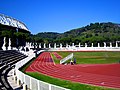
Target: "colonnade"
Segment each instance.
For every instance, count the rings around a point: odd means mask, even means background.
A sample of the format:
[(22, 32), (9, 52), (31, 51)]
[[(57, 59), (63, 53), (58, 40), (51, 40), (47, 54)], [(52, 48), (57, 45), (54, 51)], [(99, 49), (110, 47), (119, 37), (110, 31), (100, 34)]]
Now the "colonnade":
[[(55, 46), (52, 46), (50, 42), (48, 45), (45, 43), (42, 45), (41, 43), (37, 44), (37, 42), (34, 46), (32, 43), (26, 42), (26, 46), (24, 47), (26, 47), (30, 50), (32, 48), (38, 48), (38, 44), (39, 46), (39, 48), (63, 48), (63, 47), (66, 48), (74, 48), (79, 47), (79, 48), (83, 47), (80, 42), (78, 45), (75, 45), (73, 42), (72, 45), (67, 44), (63, 46), (63, 44), (62, 43), (58, 44), (54, 43), (53, 45)], [(113, 44), (110, 42), (108, 46), (107, 45), (107, 43), (105, 42), (102, 43), (105, 45), (101, 46), (100, 45), (100, 43), (97, 43), (97, 47), (109, 47), (113, 47)], [(6, 50), (5, 43), (6, 45), (6, 37), (4, 37), (4, 42), (2, 48), (4, 50)], [(91, 46), (87, 46), (89, 45), (86, 43), (84, 45), (85, 49), (87, 47), (94, 47), (94, 43), (91, 43)], [(11, 50), (11, 40), (9, 37), (9, 41), (8, 50)], [(116, 43), (114, 47), (119, 47), (118, 42), (117, 40)], [(42, 46), (43, 46), (44, 47), (42, 47)]]

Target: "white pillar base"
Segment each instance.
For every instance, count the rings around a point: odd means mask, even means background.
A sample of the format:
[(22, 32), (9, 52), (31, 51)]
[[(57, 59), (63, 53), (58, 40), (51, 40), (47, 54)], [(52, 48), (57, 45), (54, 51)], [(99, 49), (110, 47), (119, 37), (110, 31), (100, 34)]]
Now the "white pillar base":
[(21, 84), (19, 79), (17, 79), (17, 85), (21, 86), (19, 85)]
[(17, 83), (17, 76), (15, 75), (12, 77), (14, 78), (14, 82)]
[(8, 50), (11, 50), (11, 48), (12, 47), (8, 46)]
[(5, 42), (6, 38), (5, 36), (4, 39), (4, 40), (2, 48), (4, 50), (6, 50), (5, 43), (6, 45), (6, 40)]
[(27, 85), (25, 84), (23, 84), (23, 90), (27, 90)]

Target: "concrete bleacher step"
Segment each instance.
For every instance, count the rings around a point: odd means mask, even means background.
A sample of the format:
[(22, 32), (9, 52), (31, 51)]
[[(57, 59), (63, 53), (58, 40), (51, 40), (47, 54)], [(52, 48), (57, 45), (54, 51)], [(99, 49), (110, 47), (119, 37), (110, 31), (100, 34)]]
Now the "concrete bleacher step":
[[(17, 52), (19, 51), (14, 51), (12, 50), (10, 51), (0, 51), (0, 57), (1, 55), (0, 59), (1, 63), (0, 64), (0, 90), (13, 90), (13, 89), (10, 85), (7, 78), (8, 73), (12, 68), (13, 66), (14, 68), (14, 64), (19, 61), (27, 57), (27, 56), (22, 54), (22, 53)], [(20, 88), (19, 90), (21, 90)]]
[(17, 56), (19, 57), (15, 57), (8, 59), (9, 60), (2, 62), (4, 63), (0, 63), (0, 67), (6, 64), (7, 64), (12, 61), (19, 59), (21, 60), (22, 59), (27, 57), (25, 56)]
[(9, 56), (3, 56), (0, 58), (1, 60), (4, 59), (8, 59), (14, 57), (23, 56), (25, 55), (17, 54), (13, 54), (15, 55), (10, 54)]
[(0, 60), (3, 61), (13, 58), (21, 56), (26, 56), (22, 54), (14, 54), (16, 55), (12, 55), (4, 57), (0, 57)]

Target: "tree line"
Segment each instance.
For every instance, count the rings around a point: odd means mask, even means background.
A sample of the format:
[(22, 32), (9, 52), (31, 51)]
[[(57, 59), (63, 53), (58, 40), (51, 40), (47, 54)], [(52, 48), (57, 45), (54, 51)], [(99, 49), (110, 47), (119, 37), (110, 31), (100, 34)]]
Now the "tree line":
[(88, 43), (88, 45), (92, 43), (95, 43), (93, 44), (97, 45), (97, 43), (110, 42), (115, 43), (116, 41), (120, 41), (120, 24), (112, 23), (113, 22), (108, 22), (106, 23), (90, 23), (90, 25), (87, 25), (87, 26), (75, 29), (73, 29), (69, 31), (62, 33), (46, 32), (39, 33), (35, 35), (32, 35), (33, 38), (34, 36), (34, 40), (39, 43), (59, 43), (57, 44), (61, 43), (66, 44), (66, 43), (71, 44), (73, 43), (77, 44), (82, 43), (80, 44)]
[(87, 43), (90, 47), (91, 43), (94, 43), (95, 46), (97, 46), (97, 43), (101, 43), (101, 46), (103, 46), (103, 42), (109, 42), (107, 43), (111, 42), (115, 44), (116, 41), (120, 41), (120, 24), (116, 24), (111, 22), (106, 22), (108, 23), (91, 23), (88, 25), (84, 27), (73, 29), (69, 31), (63, 33), (49, 32), (44, 32), (33, 35), (33, 34), (22, 32), (17, 32), (14, 30), (10, 29), (6, 29), (2, 30), (0, 27), (0, 45), (2, 48), (3, 41), (3, 37), (6, 37), (6, 48), (8, 45), (8, 40), (10, 37), (12, 42), (11, 45), (13, 47), (25, 46), (25, 42), (40, 43), (47, 43), (45, 44), (51, 43), (52, 46), (55, 43), (59, 44), (62, 43), (64, 45), (66, 45), (66, 43), (72, 45), (72, 43), (78, 44), (80, 43), (82, 44)]

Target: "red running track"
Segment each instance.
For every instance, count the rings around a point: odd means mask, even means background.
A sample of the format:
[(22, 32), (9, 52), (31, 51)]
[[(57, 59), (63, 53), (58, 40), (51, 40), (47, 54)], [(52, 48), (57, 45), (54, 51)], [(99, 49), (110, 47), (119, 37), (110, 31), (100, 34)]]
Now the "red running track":
[(57, 53), (58, 52), (53, 52), (54, 56), (58, 59), (62, 59), (62, 56)]
[(58, 78), (66, 80), (75, 81), (73, 82), (78, 82), (82, 83), (95, 85), (102, 86), (117, 88), (120, 88), (120, 64), (94, 64), (90, 65), (92, 64), (88, 64), (82, 65), (84, 64), (74, 65), (66, 65), (54, 64), (51, 56), (49, 52), (45, 52), (41, 54), (40, 54), (38, 58), (26, 69), (26, 72), (39, 72), (44, 74), (47, 75)]

